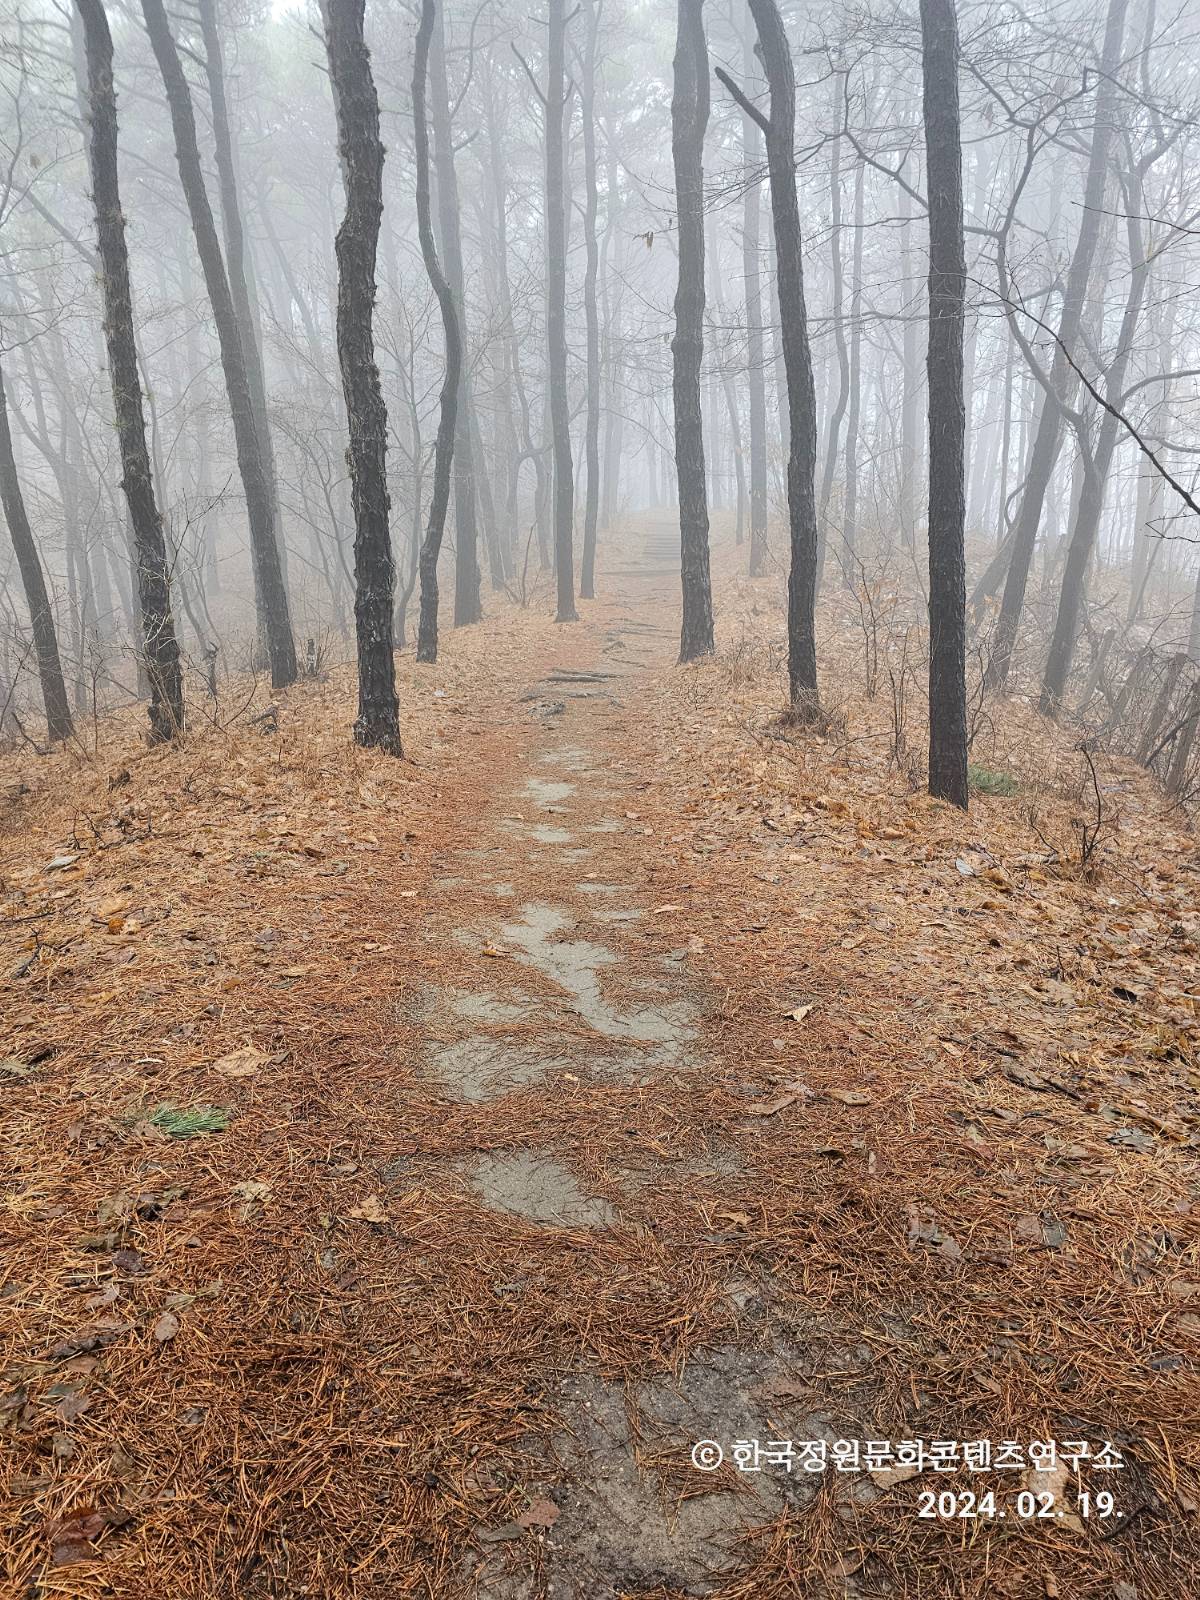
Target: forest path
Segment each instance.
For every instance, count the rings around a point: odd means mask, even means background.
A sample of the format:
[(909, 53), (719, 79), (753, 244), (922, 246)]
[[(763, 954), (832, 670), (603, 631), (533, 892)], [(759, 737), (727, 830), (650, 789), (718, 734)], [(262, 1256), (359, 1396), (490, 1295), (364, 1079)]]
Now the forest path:
[[(779, 1437), (785, 1429), (771, 1396), (789, 1393), (790, 1356), (762, 1321), (756, 1287), (729, 1257), (742, 1198), (743, 1159), (699, 1109), (711, 1090), (715, 1001), (689, 962), (700, 941), (673, 950), (648, 931), (684, 908), (657, 903), (653, 880), (658, 847), (638, 808), (652, 778), (624, 743), (626, 712), (644, 674), (672, 663), (677, 651), (678, 534), (666, 524), (649, 529), (634, 554), (613, 558), (591, 660), (552, 669), (521, 695), (532, 729), (466, 843), (441, 857), (432, 884), (438, 978), (420, 999), (424, 1071), (448, 1099), (479, 1108), (495, 1143), (422, 1174), (430, 1186), (458, 1183), (520, 1238), (534, 1230), (568, 1270), (549, 1290), (550, 1303), (571, 1301), (584, 1283), (601, 1284), (596, 1319), (560, 1304), (551, 1315), (572, 1333), (534, 1381), (549, 1386), (534, 1409), (554, 1426), (518, 1428), (501, 1478), (527, 1501), (527, 1515), (474, 1529), (485, 1555), (467, 1559), (468, 1584), (488, 1600), (597, 1600), (630, 1592), (706, 1594), (741, 1570), (737, 1540), (815, 1498), (811, 1480), (701, 1472), (690, 1464), (697, 1441)], [(495, 1295), (505, 1307), (521, 1301), (536, 1273), (500, 1278)], [(812, 1437), (827, 1421), (792, 1409), (791, 1434)], [(671, 1311), (658, 1327), (643, 1288), (647, 1277)], [(583, 1097), (604, 1099), (612, 1115), (592, 1122)], [(648, 1104), (673, 1125), (664, 1131), (646, 1128)]]

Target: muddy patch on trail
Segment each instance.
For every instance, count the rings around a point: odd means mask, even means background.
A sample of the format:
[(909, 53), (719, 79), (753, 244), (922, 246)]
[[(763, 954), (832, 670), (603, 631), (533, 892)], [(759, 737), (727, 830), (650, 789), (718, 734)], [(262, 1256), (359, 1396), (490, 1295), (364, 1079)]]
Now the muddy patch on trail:
[(569, 1383), (559, 1401), (563, 1425), (526, 1493), (553, 1501), (559, 1513), (541, 1541), (539, 1583), (512, 1570), (510, 1553), (497, 1550), (482, 1557), (474, 1573), (479, 1600), (516, 1600), (537, 1595), (549, 1600), (613, 1600), (635, 1593), (664, 1590), (699, 1596), (711, 1594), (745, 1561), (745, 1536), (784, 1513), (802, 1513), (816, 1498), (822, 1475), (778, 1467), (741, 1473), (728, 1460), (713, 1472), (694, 1467), (691, 1450), (701, 1441), (716, 1441), (727, 1454), (737, 1440), (832, 1439), (839, 1436), (826, 1416), (780, 1405), (772, 1395), (787, 1391), (790, 1382), (787, 1358), (725, 1348), (689, 1366), (678, 1383), (666, 1377), (624, 1387), (585, 1375)]
[(570, 782), (544, 779), (534, 776), (529, 776), (522, 787), (521, 793), (526, 797), (547, 807), (557, 807), (575, 791), (576, 785)]
[(606, 947), (592, 941), (561, 937), (575, 926), (571, 915), (553, 906), (526, 903), (521, 909), (521, 922), (503, 925), (503, 940), (521, 952), (517, 959), (537, 969), (570, 997), (573, 1010), (596, 1032), (607, 1038), (660, 1046), (660, 1053), (673, 1060), (691, 1040), (690, 1007), (683, 1000), (622, 1009), (606, 1000), (602, 993), (599, 975), (602, 968), (619, 964), (620, 958)]
[(570, 830), (554, 824), (546, 823), (533, 823), (517, 818), (508, 818), (501, 825), (506, 832), (521, 835), (537, 844), (548, 845), (562, 845), (569, 844), (575, 836)]
[(477, 1158), (466, 1170), (473, 1188), (490, 1208), (523, 1217), (538, 1224), (563, 1227), (602, 1228), (612, 1223), (617, 1215), (604, 1199), (587, 1194), (571, 1171), (553, 1158), (541, 1153), (518, 1151), (488, 1153)]

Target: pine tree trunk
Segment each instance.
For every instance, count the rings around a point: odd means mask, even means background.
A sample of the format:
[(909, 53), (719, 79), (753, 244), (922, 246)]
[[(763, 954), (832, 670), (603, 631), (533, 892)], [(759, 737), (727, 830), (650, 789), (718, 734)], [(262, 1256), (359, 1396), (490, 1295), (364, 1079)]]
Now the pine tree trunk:
[(162, 0), (142, 0), (143, 16), (166, 91), (174, 135), (178, 167), (216, 327), (250, 529), (251, 548), (274, 689), (294, 683), (297, 675), (295, 649), (276, 531), (270, 483), (263, 458), (241, 332), (223, 256), (203, 176), (190, 91)]
[(815, 395), (804, 288), (801, 231), (795, 169), (795, 78), (789, 43), (776, 0), (750, 0), (769, 92), (769, 113), (765, 118), (736, 87), (724, 72), (717, 73), (745, 110), (755, 117), (764, 133), (771, 195), (782, 349), (786, 383), (786, 411), (788, 450), (787, 481), (790, 545), (788, 589), (788, 673), (791, 716), (798, 722), (810, 724), (819, 718), (815, 623), (818, 538), (814, 479), (816, 452)]
[(703, 0), (678, 0), (678, 26), (672, 108), (672, 139), (678, 218), (678, 282), (675, 300), (675, 335), (672, 343), (675, 450), (680, 513), (682, 608), (680, 661), (688, 661), (713, 651), (713, 620), (709, 565), (709, 519), (706, 492), (701, 386), (705, 295), (704, 252), (703, 142), (709, 114), (708, 61), (703, 19)]
[(556, 621), (577, 621), (574, 597), (573, 534), (574, 494), (567, 371), (566, 306), (565, 110), (567, 97), (565, 77), (565, 34), (567, 22), (565, 0), (548, 0), (547, 81), (544, 99), (545, 123), (545, 211), (548, 374), (548, 391), (553, 457), (553, 541), (557, 599)]
[(841, 559), (846, 582), (852, 586), (858, 581), (854, 571), (858, 544), (858, 462), (860, 421), (862, 406), (862, 279), (864, 216), (864, 167), (860, 161), (856, 175), (854, 209), (854, 239), (852, 256), (851, 325), (848, 384), (849, 388), (844, 464), (844, 491)]
[[(1123, 431), (1115, 412), (1105, 410), (1094, 449), (1083, 461), (1084, 472), (1066, 558), (1055, 624), (1043, 678), (1039, 707), (1043, 714), (1056, 715), (1062, 703), (1073, 660), (1088, 571), (1104, 507), (1105, 494), (1115, 453)], [(1126, 303), (1114, 358), (1105, 375), (1104, 389), (1114, 407), (1120, 409), (1149, 275), (1141, 233), (1141, 217), (1144, 211), (1141, 185), (1135, 174), (1130, 184), (1131, 214), (1125, 219), (1130, 249), (1130, 270)]]
[(217, 13), (217, 0), (197, 0), (212, 115), (215, 155), (225, 239), (227, 268), (251, 394), (255, 422), (271, 503), (272, 515), (283, 568), (286, 573), (286, 554), (279, 525), (278, 502), (273, 443), (267, 402), (258, 317), (251, 292), (252, 272), (246, 247), (227, 98), (222, 45)]
[(383, 146), (380, 137), (378, 100), (364, 37), (364, 0), (327, 0), (324, 8), (326, 45), (338, 130), (347, 209), (334, 241), (338, 268), (337, 345), (349, 430), (349, 460), (355, 528), (354, 559), (359, 701), (354, 733), (357, 744), (401, 755), (393, 647), (394, 570), (389, 525), (390, 504), (386, 474), (387, 418), (374, 351), (373, 328), (376, 259), (382, 211)]
[(1066, 352), (1074, 353), (1087, 297), (1088, 284), (1101, 227), (1110, 150), (1116, 126), (1116, 104), (1120, 91), (1115, 75), (1119, 67), (1128, 0), (1109, 0), (1103, 49), (1097, 83), (1094, 123), (1078, 240), (1069, 267), (1050, 379), (1052, 394), (1043, 394), (1032, 451), (1021, 501), (988, 676), (989, 686), (1003, 689), (1007, 682), (1045, 499), (1057, 461), (1062, 433), (1062, 403), (1075, 386)]
[(901, 258), (905, 313), (902, 340), (901, 452), (899, 509), (902, 547), (907, 550), (916, 550), (916, 505), (919, 476), (918, 445), (920, 414), (919, 333), (915, 303), (918, 291), (918, 277), (914, 265), (912, 242), (911, 199), (906, 190), (901, 189), (899, 201), (901, 224)]
[(601, 401), (600, 343), (597, 285), (599, 267), (597, 172), (595, 140), (595, 88), (599, 17), (596, 0), (585, 0), (586, 29), (581, 92), (581, 111), (585, 190), (584, 234), (586, 255), (584, 298), (587, 349), (585, 439), (586, 481), (580, 587), (580, 598), (593, 598), (600, 483), (600, 461), (599, 440)]
[(417, 661), (432, 662), (437, 660), (438, 585), (437, 568), (444, 532), (450, 492), (452, 462), (455, 448), (462, 356), (461, 335), (454, 295), (439, 262), (433, 231), (430, 186), (430, 160), (426, 94), (430, 51), (435, 22), (435, 0), (423, 0), (415, 46), (412, 94), (416, 164), (416, 203), (420, 241), (425, 267), (441, 311), (445, 348), (445, 370), (440, 399), (439, 422), (435, 445), (433, 483), (427, 524), (419, 558), (420, 586)]
[[(836, 353), (838, 380), (837, 396), (829, 418), (819, 504), (818, 583), (823, 573), (827, 554), (829, 512), (840, 442), (840, 433), (850, 394), (850, 365), (845, 326), (844, 276), (842, 246), (841, 141), (836, 137), (831, 144), (830, 189), (831, 203), (830, 249), (831, 257), (831, 318)], [(839, 122), (844, 112), (844, 80), (841, 74), (835, 76), (835, 108)]]
[[(467, 347), (467, 328), (465, 316), (465, 282), (461, 238), (460, 203), (453, 145), (446, 59), (444, 6), (435, 8), (428, 77), (430, 121), (432, 125), (441, 254), (444, 272), (452, 294), (464, 355)], [(460, 364), (455, 423), (453, 467), (455, 522), (455, 587), (453, 620), (455, 627), (472, 624), (481, 618), (478, 513), (474, 432), (471, 423), (472, 399), (468, 365), (465, 359)]]
[(14, 548), (30, 619), (34, 651), (41, 687), (49, 740), (55, 742), (68, 738), (73, 728), (54, 619), (44, 574), (26, 509), (14, 455), (3, 374), (0, 369), (0, 499)]
[(966, 809), (968, 801), (965, 665), (965, 457), (966, 425), (963, 380), (966, 273), (963, 224), (962, 166), (958, 76), (959, 44), (954, 0), (920, 0), (923, 54), (924, 112), (929, 218), (929, 330), (928, 363), (929, 471), (929, 793)]
[(74, 0), (84, 28), (90, 121), (88, 156), (97, 227), (105, 333), (124, 490), (132, 533), (145, 667), (150, 693), (150, 738), (154, 742), (172, 739), (184, 729), (184, 709), (180, 659), (171, 608), (165, 539), (150, 466), (133, 319), (128, 256), (118, 182), (117, 123), (110, 30), (101, 0)]
[[(757, 126), (752, 117), (743, 114), (743, 180), (746, 185), (743, 204), (743, 273), (747, 335), (747, 374), (749, 393), (749, 480), (750, 526), (749, 576), (760, 575), (766, 552), (768, 506), (767, 489), (767, 454), (761, 252), (761, 178), (756, 173), (760, 146)], [(747, 13), (743, 41), (743, 66), (747, 76), (753, 67), (753, 22)]]

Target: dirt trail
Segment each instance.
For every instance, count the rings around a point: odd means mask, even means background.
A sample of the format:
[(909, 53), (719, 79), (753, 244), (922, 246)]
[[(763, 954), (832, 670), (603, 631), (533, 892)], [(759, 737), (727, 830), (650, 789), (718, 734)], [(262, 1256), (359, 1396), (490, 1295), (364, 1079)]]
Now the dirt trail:
[[(559, 1078), (669, 1095), (679, 1078), (711, 1066), (701, 1025), (709, 998), (687, 973), (684, 949), (647, 957), (638, 946), (639, 927), (654, 916), (637, 805), (647, 780), (620, 756), (621, 713), (643, 670), (673, 661), (677, 547), (670, 531), (648, 534), (641, 549), (610, 575), (617, 585), (595, 661), (552, 671), (526, 695), (532, 731), (517, 759), (524, 774), (498, 789), (471, 845), (448, 855), (434, 886), (452, 915), (470, 902), (474, 914), (454, 930), (463, 954), (462, 977), (427, 992), (425, 1067), (448, 1097), (476, 1103)], [(704, 1594), (735, 1561), (736, 1537), (784, 1509), (779, 1485), (688, 1481), (690, 1446), (699, 1439), (771, 1434), (772, 1420), (757, 1391), (786, 1375), (780, 1360), (727, 1348), (689, 1367), (680, 1382), (667, 1374), (629, 1386), (607, 1380), (580, 1355), (548, 1399), (563, 1420), (548, 1449), (529, 1436), (523, 1488), (531, 1503), (555, 1506), (531, 1575), (527, 1548), (508, 1549), (518, 1526), (478, 1527), (477, 1536), (492, 1555), (467, 1563), (479, 1595), (504, 1600), (533, 1595), (599, 1597), (657, 1588)], [(479, 1154), (459, 1166), (464, 1180), (487, 1207), (547, 1229), (564, 1229), (602, 1233), (623, 1222), (621, 1198), (589, 1189), (570, 1150), (550, 1143)], [(663, 1159), (623, 1171), (618, 1179), (654, 1229), (655, 1182), (675, 1164), (666, 1150)], [(736, 1184), (738, 1162), (719, 1158), (681, 1165)]]

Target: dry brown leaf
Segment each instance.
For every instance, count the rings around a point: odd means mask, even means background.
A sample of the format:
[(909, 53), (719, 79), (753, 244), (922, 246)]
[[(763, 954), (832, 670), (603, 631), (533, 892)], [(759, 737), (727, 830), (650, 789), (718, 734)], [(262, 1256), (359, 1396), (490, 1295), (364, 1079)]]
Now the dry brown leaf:
[(742, 1115), (761, 1117), (771, 1116), (801, 1100), (801, 1095), (797, 1092), (783, 1095), (772, 1101), (766, 1102), (751, 1102), (742, 1106)]
[(547, 1497), (538, 1495), (517, 1519), (518, 1525), (523, 1528), (548, 1527), (553, 1526), (560, 1514), (560, 1508)]
[(242, 1078), (251, 1076), (258, 1072), (263, 1064), (269, 1060), (269, 1056), (255, 1047), (247, 1045), (225, 1055), (213, 1063), (214, 1070), (224, 1076), (231, 1078)]
[(1054, 1512), (1056, 1524), (1078, 1534), (1086, 1531), (1081, 1520), (1068, 1506), (1066, 1493), (1070, 1478), (1070, 1472), (1066, 1462), (1056, 1461), (1053, 1466), (1045, 1469), (1033, 1467), (1027, 1468), (1021, 1476), (1022, 1487), (1035, 1496), (1049, 1495), (1054, 1504)]
[(157, 1320), (152, 1331), (154, 1340), (161, 1344), (174, 1339), (179, 1330), (180, 1325), (178, 1317), (171, 1311), (167, 1310), (162, 1313)]
[(904, 1483), (917, 1476), (924, 1470), (918, 1464), (907, 1464), (870, 1470), (870, 1479), (879, 1489), (886, 1489)]

